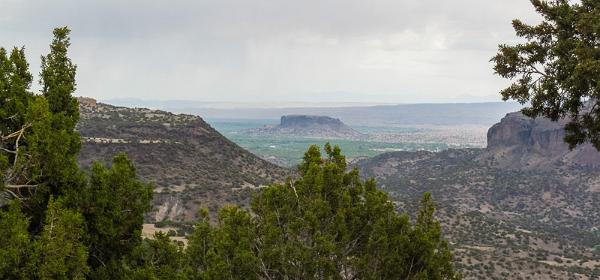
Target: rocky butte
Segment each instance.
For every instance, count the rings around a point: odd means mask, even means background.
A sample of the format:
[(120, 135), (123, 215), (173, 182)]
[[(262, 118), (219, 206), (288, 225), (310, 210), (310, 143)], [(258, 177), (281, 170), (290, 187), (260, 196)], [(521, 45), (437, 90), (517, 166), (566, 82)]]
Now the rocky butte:
[(431, 192), (438, 205), (437, 214), (449, 241), (454, 249), (457, 265), (466, 279), (596, 279), (600, 272), (598, 258), (600, 251), (600, 235), (598, 229), (600, 222), (600, 155), (589, 143), (570, 150), (563, 139), (565, 135), (564, 125), (569, 119), (554, 122), (544, 118), (531, 119), (517, 112), (508, 114), (498, 123), (490, 128), (487, 135), (488, 145), (486, 149), (451, 149), (437, 153), (424, 151), (414, 152), (390, 152), (360, 161), (354, 164), (365, 178), (374, 177), (391, 196), (400, 211), (414, 212), (417, 206), (414, 202), (425, 192)]
[(556, 167), (600, 167), (600, 153), (590, 144), (581, 145), (571, 150), (564, 141), (565, 133), (564, 127), (568, 120), (564, 118), (555, 123), (546, 118), (538, 118), (534, 119), (524, 116), (520, 111), (506, 115), (501, 121), (490, 128), (487, 135), (488, 141), (487, 150), (480, 159), (488, 161), (491, 165), (502, 168), (521, 169), (544, 169)]
[(299, 137), (316, 138), (358, 139), (366, 138), (366, 135), (359, 132), (346, 125), (339, 119), (326, 116), (300, 115), (287, 115), (281, 117), (280, 125), (274, 126), (266, 126), (262, 128), (254, 129), (247, 131), (251, 134), (261, 136)]

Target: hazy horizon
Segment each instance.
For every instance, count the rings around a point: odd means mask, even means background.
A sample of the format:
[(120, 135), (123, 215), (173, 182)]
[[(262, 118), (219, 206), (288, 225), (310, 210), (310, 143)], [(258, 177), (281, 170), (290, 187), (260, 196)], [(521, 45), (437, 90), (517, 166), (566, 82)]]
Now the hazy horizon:
[(272, 104), (289, 102), (392, 103), (438, 103), (500, 101), (499, 91), (508, 83), (493, 75), (490, 59), (496, 52), (498, 44), (516, 41), (510, 20), (518, 18), (535, 23), (539, 20), (529, 2), (524, 0), (396, 1), (377, 0), (368, 2), (331, 0), (325, 1), (300, 1), (254, 2), (230, 0), (218, 1), (172, 1), (166, 6), (157, 1), (107, 1), (95, 2), (70, 0), (43, 2), (0, 0), (0, 16), (2, 47), (25, 46), (33, 74), (39, 73), (39, 56), (48, 52), (52, 28), (67, 25), (72, 29), (70, 54), (77, 66), (78, 95), (104, 100), (120, 98), (196, 100), (203, 102), (250, 102)]
[[(204, 100), (168, 99), (153, 99), (131, 98), (113, 98), (111, 99), (95, 99), (99, 102), (119, 106), (143, 106), (155, 108), (175, 108), (179, 107), (219, 109), (223, 109), (227, 110), (234, 109), (274, 109), (297, 108), (341, 108), (362, 107), (385, 106), (417, 105), (454, 104), (475, 104), (498, 103), (506, 103), (519, 104), (514, 101), (506, 101), (498, 100), (494, 101), (462, 100), (449, 101), (444, 100), (440, 100), (429, 102), (408, 102), (404, 103), (398, 102), (335, 102), (282, 101), (262, 102), (209, 101)], [(95, 98), (87, 96), (80, 96), (82, 97)]]

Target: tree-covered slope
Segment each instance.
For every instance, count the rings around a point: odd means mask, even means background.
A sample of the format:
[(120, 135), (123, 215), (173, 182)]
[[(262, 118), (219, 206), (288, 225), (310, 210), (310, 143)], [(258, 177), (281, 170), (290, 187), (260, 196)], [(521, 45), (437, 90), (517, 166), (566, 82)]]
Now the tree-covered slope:
[(88, 166), (95, 160), (106, 162), (118, 153), (123, 152), (135, 163), (141, 178), (155, 186), (153, 209), (147, 217), (148, 221), (161, 221), (165, 219), (177, 221), (193, 221), (199, 208), (217, 209), (217, 207), (228, 203), (239, 204), (247, 204), (252, 189), (277, 182), (283, 182), (286, 177), (292, 175), (291, 171), (270, 163), (250, 153), (224, 137), (199, 117), (190, 115), (178, 115), (162, 111), (140, 108), (117, 107), (100, 103), (88, 98), (79, 98), (81, 118), (77, 128), (82, 137), (82, 150), (79, 156), (79, 161), (82, 166)]

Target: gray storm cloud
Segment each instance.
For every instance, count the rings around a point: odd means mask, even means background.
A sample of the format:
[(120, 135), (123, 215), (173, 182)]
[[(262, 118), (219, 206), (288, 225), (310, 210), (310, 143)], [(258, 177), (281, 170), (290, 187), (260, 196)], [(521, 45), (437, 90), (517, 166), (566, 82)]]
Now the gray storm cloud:
[(388, 1), (313, 0), (293, 1), (230, 1), (40, 1), (0, 0), (0, 46), (25, 45), (31, 61), (33, 73), (38, 73), (39, 56), (47, 51), (52, 27), (68, 25), (72, 30), (72, 58), (78, 65), (78, 94), (102, 99), (119, 98), (184, 99), (214, 101), (237, 101), (262, 102), (287, 100), (292, 101), (423, 102), (499, 100), (497, 92), (507, 83), (493, 76), (489, 60), (494, 55), (498, 44), (516, 40), (509, 21), (517, 17), (533, 23), (538, 20), (527, 0)]

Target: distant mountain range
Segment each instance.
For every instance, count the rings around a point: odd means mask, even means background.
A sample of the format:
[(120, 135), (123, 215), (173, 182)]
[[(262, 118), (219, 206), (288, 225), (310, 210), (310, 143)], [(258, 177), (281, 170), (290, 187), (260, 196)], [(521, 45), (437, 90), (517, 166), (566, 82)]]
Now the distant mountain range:
[[(212, 103), (192, 102), (187, 103), (171, 101), (160, 102), (156, 101), (146, 105), (173, 112), (199, 115), (206, 119), (278, 119), (284, 115), (321, 115), (342, 119), (347, 124), (353, 126), (360, 126), (419, 125), (492, 125), (509, 112), (519, 111), (522, 107), (519, 103), (507, 102), (463, 103), (447, 103), (384, 105), (370, 105), (372, 106), (347, 104), (343, 106), (314, 105), (302, 107), (261, 108), (253, 107), (245, 107), (244, 103), (234, 108), (225, 108), (221, 105)], [(145, 104), (131, 101), (126, 102), (120, 101), (129, 106), (133, 104)]]

